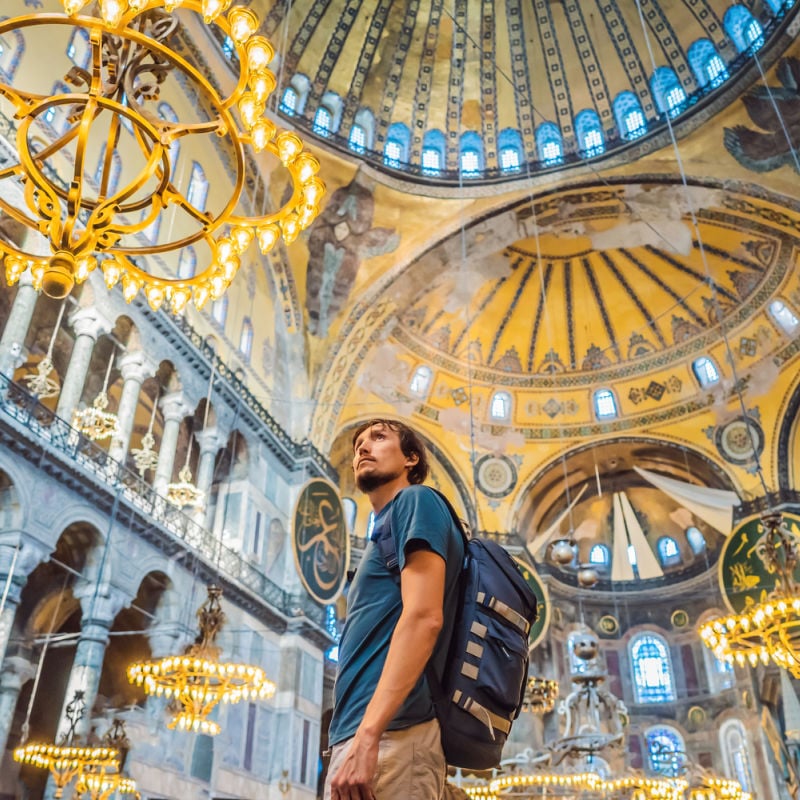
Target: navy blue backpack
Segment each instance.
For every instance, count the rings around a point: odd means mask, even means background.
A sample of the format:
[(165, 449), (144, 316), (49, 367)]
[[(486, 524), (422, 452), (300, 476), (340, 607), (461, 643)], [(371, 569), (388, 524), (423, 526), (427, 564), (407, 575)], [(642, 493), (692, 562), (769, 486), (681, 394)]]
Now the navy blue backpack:
[[(449, 621), (452, 633), (443, 675), (437, 676), (429, 663), (425, 672), (432, 694), (442, 734), (442, 742), (446, 760), (451, 766), (474, 770), (488, 769), (498, 765), (513, 722), (519, 714), (524, 696), (528, 667), (528, 635), (532, 624), (537, 618), (537, 601), (534, 593), (510, 555), (497, 543), (484, 539), (467, 537), (459, 517), (446, 497), (437, 491), (464, 537), (465, 556), (459, 581), (459, 598), (455, 619)], [(388, 516), (376, 541), (388, 570), (399, 572), (395, 540)]]

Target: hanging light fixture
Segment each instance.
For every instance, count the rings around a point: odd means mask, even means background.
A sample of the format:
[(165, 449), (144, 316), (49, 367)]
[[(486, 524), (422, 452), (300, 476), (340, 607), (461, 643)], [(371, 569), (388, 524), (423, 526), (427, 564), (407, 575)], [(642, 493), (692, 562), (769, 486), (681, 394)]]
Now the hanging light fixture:
[(60, 391), (60, 382), (49, 377), (54, 368), (52, 357), (54, 345), (64, 312), (66, 301), (61, 305), (45, 357), (39, 362), (35, 373), (22, 378), (29, 391), (39, 400), (57, 396)]
[(203, 503), (205, 495), (192, 481), (193, 476), (190, 467), (192, 436), (188, 443), (185, 463), (178, 474), (179, 482), (171, 483), (167, 486), (166, 498), (169, 502), (180, 508), (187, 506), (196, 507)]
[(535, 676), (530, 676), (527, 681), (521, 710), (534, 713), (543, 714), (548, 713), (553, 710), (559, 691), (559, 685), (556, 680), (543, 678)]
[(130, 742), (125, 732), (123, 720), (114, 719), (110, 728), (103, 737), (103, 744), (116, 750), (120, 755), (118, 764), (109, 765), (101, 764), (91, 764), (84, 769), (76, 781), (75, 794), (79, 796), (86, 796), (91, 800), (106, 800), (115, 794), (124, 795), (134, 795), (138, 800), (139, 794), (134, 780), (121, 774), (130, 748)]
[(220, 606), (221, 588), (213, 584), (208, 587), (208, 598), (197, 612), (200, 633), (196, 641), (183, 654), (131, 664), (126, 671), (130, 682), (143, 688), (147, 694), (171, 699), (173, 714), (167, 728), (193, 731), (213, 736), (220, 732), (220, 725), (207, 717), (219, 703), (236, 703), (242, 700), (267, 699), (275, 695), (276, 685), (266, 678), (264, 671), (257, 666), (219, 661), (220, 649), (215, 643), (216, 636), (224, 623), (224, 614)]
[(141, 443), (141, 448), (133, 448), (131, 451), (135, 465), (142, 479), (144, 479), (146, 470), (153, 470), (157, 467), (158, 461), (158, 454), (154, 449), (155, 439), (152, 433), (158, 401), (158, 391), (153, 401), (153, 406), (147, 431), (142, 438)]
[(85, 714), (85, 700), (83, 691), (77, 690), (64, 712), (70, 726), (59, 744), (47, 744), (35, 743), (22, 745), (14, 750), (13, 757), (15, 761), (50, 771), (55, 787), (55, 798), (61, 798), (66, 787), (89, 770), (118, 770), (120, 763), (120, 751), (114, 747), (106, 745), (94, 746), (84, 746), (77, 743), (76, 725)]
[(117, 436), (119, 432), (119, 422), (116, 414), (106, 411), (109, 403), (107, 392), (110, 375), (114, 359), (114, 353), (112, 349), (102, 389), (95, 398), (91, 406), (81, 411), (75, 411), (73, 418), (73, 427), (89, 439), (96, 441)]
[[(251, 9), (239, 5), (229, 10), (230, 0), (99, 0), (96, 15), (88, 15), (87, 0), (61, 0), (66, 14), (34, 13), (0, 21), (0, 36), (58, 29), (85, 36), (90, 51), (86, 69), (74, 68), (65, 76), (54, 74), (48, 85), (70, 83), (75, 88), (45, 96), (0, 81), (0, 94), (15, 108), (17, 162), (0, 170), (0, 180), (24, 184), (24, 200), (13, 203), (0, 192), (0, 211), (46, 239), (52, 254), (49, 258), (1, 241), (9, 286), (30, 268), (35, 288), (61, 299), (100, 265), (109, 289), (121, 281), (124, 298), (129, 302), (142, 290), (154, 311), (166, 301), (173, 312), (180, 313), (190, 299), (199, 308), (224, 294), (240, 266), (240, 258), (254, 239), (264, 254), (282, 237), (289, 244), (316, 218), (325, 187), (316, 175), (320, 163), (303, 149), (303, 142), (294, 132), (280, 131), (265, 114), (267, 100), (278, 82), (269, 67), (275, 52), (267, 39), (257, 33), (258, 19)], [(234, 90), (226, 96), (170, 43), (179, 26), (173, 12), (179, 8), (196, 13), (206, 25), (215, 25), (234, 54), (227, 60), (239, 68)], [(218, 203), (212, 213), (178, 185), (175, 143), (213, 134), (223, 139), (232, 159), (232, 188), (215, 184), (207, 194)], [(246, 147), (274, 156), (287, 171), (293, 189), (287, 202), (276, 213), (245, 216), (237, 213), (245, 197)], [(141, 257), (178, 250), (204, 241), (211, 252), (210, 264), (193, 277), (172, 279), (147, 272)], [(163, 82), (171, 73), (189, 85), (197, 96), (192, 107), (208, 111), (201, 121), (167, 121), (158, 110)], [(142, 245), (136, 237), (158, 224), (166, 208), (179, 209), (182, 228), (173, 240)], [(53, 114), (62, 114), (68, 123), (42, 148), (41, 139)], [(93, 155), (92, 164), (100, 163), (96, 176), (87, 164)], [(121, 136), (127, 149), (121, 153)]]
[(790, 672), (795, 678), (800, 678), (800, 587), (793, 576), (798, 563), (798, 545), (796, 537), (787, 529), (780, 513), (770, 512), (762, 516), (763, 534), (759, 541), (759, 552), (768, 573), (776, 575), (775, 588), (763, 601), (750, 606), (740, 613), (734, 613), (712, 619), (700, 627), (700, 638), (719, 660), (741, 666), (773, 663)]

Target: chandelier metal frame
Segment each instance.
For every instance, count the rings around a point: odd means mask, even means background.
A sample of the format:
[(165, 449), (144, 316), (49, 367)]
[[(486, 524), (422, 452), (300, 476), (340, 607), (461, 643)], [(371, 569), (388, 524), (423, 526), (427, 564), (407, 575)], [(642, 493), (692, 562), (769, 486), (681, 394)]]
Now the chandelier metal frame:
[[(91, 50), (89, 69), (72, 68), (66, 78), (77, 90), (44, 96), (0, 82), (0, 94), (14, 106), (18, 123), (16, 146), (20, 161), (0, 170), (0, 180), (24, 181), (24, 203), (15, 204), (0, 197), (0, 210), (14, 219), (46, 239), (53, 255), (45, 259), (38, 250), (0, 240), (9, 286), (30, 268), (35, 287), (52, 297), (64, 297), (96, 269), (99, 262), (109, 289), (121, 282), (124, 299), (130, 303), (141, 289), (154, 311), (167, 301), (173, 313), (180, 313), (191, 299), (198, 308), (224, 294), (239, 268), (240, 258), (255, 238), (263, 254), (269, 252), (281, 236), (289, 244), (315, 219), (326, 187), (317, 176), (319, 161), (303, 149), (303, 141), (293, 132), (279, 130), (266, 115), (266, 101), (278, 83), (269, 66), (275, 52), (267, 39), (257, 33), (258, 19), (250, 9), (238, 5), (229, 11), (230, 0), (99, 0), (100, 17), (79, 14), (88, 0), (62, 0), (66, 14), (35, 13), (0, 21), (0, 34), (52, 25), (86, 30)], [(213, 134), (226, 139), (233, 158), (233, 188), (218, 213), (206, 212), (176, 186), (170, 147), (183, 137)], [(226, 97), (193, 65), (165, 43), (178, 25), (170, 13), (180, 7), (198, 14), (228, 37), (241, 67), (235, 87)], [(292, 187), (290, 198), (274, 213), (246, 216), (241, 213), (246, 174), (245, 144), (276, 157), (288, 173)], [(164, 79), (175, 69), (187, 77), (199, 95), (197, 106), (210, 109), (208, 122), (170, 122), (144, 107), (148, 101), (158, 100)], [(152, 275), (143, 268), (141, 257), (174, 251), (204, 241), (212, 254), (211, 263), (191, 278), (171, 278)], [(167, 242), (140, 244), (133, 242), (170, 206), (179, 206), (197, 230)], [(112, 186), (112, 170), (123, 124), (132, 128), (144, 165), (120, 187)], [(107, 115), (110, 119), (97, 186), (90, 185), (85, 164), (91, 129)], [(69, 114), (70, 127), (42, 149), (33, 149), (33, 134), (44, 127), (35, 123), (48, 112), (60, 109)], [(61, 183), (52, 177), (52, 161), (68, 147), (74, 148), (73, 174)], [(126, 155), (125, 169), (130, 171), (131, 155)]]

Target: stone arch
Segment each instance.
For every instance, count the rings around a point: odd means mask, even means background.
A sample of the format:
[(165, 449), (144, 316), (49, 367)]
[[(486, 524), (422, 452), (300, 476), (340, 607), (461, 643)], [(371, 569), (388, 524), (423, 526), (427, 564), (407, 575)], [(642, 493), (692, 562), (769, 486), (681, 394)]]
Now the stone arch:
[(17, 484), (13, 477), (0, 465), (0, 531), (18, 530), (23, 527), (24, 510)]

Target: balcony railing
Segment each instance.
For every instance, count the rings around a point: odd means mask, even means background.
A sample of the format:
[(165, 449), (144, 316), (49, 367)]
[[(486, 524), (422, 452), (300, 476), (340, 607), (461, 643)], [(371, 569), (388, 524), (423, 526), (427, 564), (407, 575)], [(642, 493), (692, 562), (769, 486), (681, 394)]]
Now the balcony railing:
[[(51, 456), (52, 461), (93, 487), (98, 494), (127, 507), (161, 531), (167, 542), (186, 549), (228, 580), (247, 589), (287, 617), (305, 617), (320, 629), (325, 630), (324, 609), (307, 596), (287, 593), (237, 552), (227, 547), (211, 532), (160, 495), (136, 473), (114, 459), (98, 444), (87, 438), (5, 375), (0, 374), (0, 426), (4, 423), (22, 439), (26, 439)], [(41, 464), (39, 456), (31, 450), (31, 457)]]

